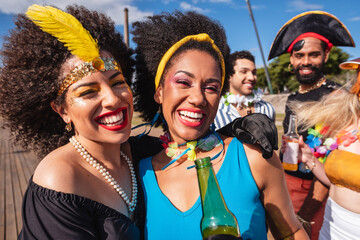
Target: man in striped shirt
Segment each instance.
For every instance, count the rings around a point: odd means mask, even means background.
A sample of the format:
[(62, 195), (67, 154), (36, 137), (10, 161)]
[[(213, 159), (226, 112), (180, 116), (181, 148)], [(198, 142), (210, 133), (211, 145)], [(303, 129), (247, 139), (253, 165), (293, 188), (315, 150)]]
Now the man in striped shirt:
[(275, 114), (274, 107), (269, 103), (262, 100), (263, 94), (261, 90), (255, 90), (257, 79), (255, 63), (255, 57), (248, 51), (239, 51), (232, 53), (229, 57), (229, 74), (230, 76), (228, 85), (230, 90), (224, 95), (222, 97), (219, 104), (216, 117), (214, 121), (216, 129), (220, 128), (231, 122), (236, 118), (243, 117), (251, 113), (261, 113), (266, 115), (273, 121), (275, 121)]

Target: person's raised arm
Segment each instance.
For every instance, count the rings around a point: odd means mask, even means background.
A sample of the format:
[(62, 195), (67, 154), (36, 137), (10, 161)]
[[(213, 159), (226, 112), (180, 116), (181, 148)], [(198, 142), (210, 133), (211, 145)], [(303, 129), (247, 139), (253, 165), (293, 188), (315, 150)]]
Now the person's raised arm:
[(286, 186), (284, 171), (282, 167), (281, 162), (276, 153), (265, 162), (261, 155), (258, 150), (257, 152), (252, 146), (248, 145), (249, 149), (253, 148), (252, 150), (246, 151), (249, 161), (250, 167), (257, 185), (258, 186), (266, 213), (266, 221), (270, 229), (272, 234), (275, 239), (310, 239), (297, 218)]
[(303, 140), (303, 136), (300, 136), (299, 141), (299, 152), (298, 159), (304, 163), (305, 163), (308, 168), (309, 168), (319, 181), (325, 185), (325, 186), (330, 187), (330, 181), (328, 177), (326, 176), (324, 166), (322, 163), (318, 161), (311, 151), (311, 150)]
[(219, 133), (223, 135), (235, 137), (240, 141), (244, 143), (253, 144), (259, 144), (261, 148), (262, 156), (266, 159), (271, 158), (273, 154), (273, 150), (278, 150), (278, 138), (277, 129), (274, 123), (270, 118), (263, 114), (257, 113), (253, 113), (241, 118), (238, 118), (233, 121), (217, 131)]

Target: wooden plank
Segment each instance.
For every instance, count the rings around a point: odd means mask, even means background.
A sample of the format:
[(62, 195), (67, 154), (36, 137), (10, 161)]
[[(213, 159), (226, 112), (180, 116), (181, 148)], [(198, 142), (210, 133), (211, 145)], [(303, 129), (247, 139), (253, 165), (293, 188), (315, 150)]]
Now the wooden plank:
[(23, 195), (27, 187), (28, 183), (26, 180), (26, 178), (23, 167), (21, 156), (18, 154), (16, 154), (15, 157), (15, 166), (17, 170), (18, 174), (18, 180), (19, 180), (21, 196), (23, 197)]
[(38, 159), (40, 158), (33, 152), (30, 152), (28, 156), (32, 161), (33, 165), (32, 170), (31, 168), (32, 172), (31, 170), (32, 173), (32, 175), (35, 170), (37, 166), (42, 159)]
[(17, 238), (16, 220), (15, 217), (15, 209), (13, 199), (14, 194), (13, 191), (12, 184), (11, 167), (9, 155), (9, 149), (10, 145), (9, 142), (6, 142), (5, 147), (5, 159), (5, 235), (6, 233), (5, 239), (8, 240), (12, 240)]
[(21, 197), (23, 197), (23, 196), (28, 184), (28, 179), (26, 175), (25, 174), (24, 167), (26, 167), (26, 165), (22, 164), (24, 158), (23, 155), (27, 152), (22, 152), (18, 151), (18, 152), (14, 154), (15, 165), (18, 173), (18, 177), (20, 186)]
[(24, 178), (26, 182), (27, 185), (28, 183), (28, 182), (33, 173), (32, 167), (33, 169), (31, 162), (30, 164), (31, 159), (26, 155), (25, 154), (21, 154), (19, 157), (23, 170), (24, 174)]
[(0, 142), (0, 240), (6, 239), (5, 238), (5, 165), (4, 146), (4, 140), (1, 139)]
[(33, 174), (39, 162), (39, 161), (35, 154), (31, 152), (27, 152), (26, 156), (25, 154), (24, 156), (24, 160), (27, 165), (28, 172), (27, 173), (27, 180), (28, 182), (30, 178)]
[(10, 152), (10, 160), (12, 177), (13, 197), (14, 207), (15, 211), (16, 231), (17, 235), (19, 234), (22, 227), (21, 210), (22, 200), (22, 196), (20, 182), (20, 174), (17, 169), (15, 160), (16, 156), (19, 153), (14, 151), (14, 147), (10, 146), (9, 148)]
[(33, 174), (35, 169), (39, 162), (32, 152), (24, 150), (14, 144), (14, 146), (18, 154), (16, 154), (18, 157), (22, 167), (24, 173), (24, 177), (26, 184), (26, 188), (27, 186), (30, 178)]

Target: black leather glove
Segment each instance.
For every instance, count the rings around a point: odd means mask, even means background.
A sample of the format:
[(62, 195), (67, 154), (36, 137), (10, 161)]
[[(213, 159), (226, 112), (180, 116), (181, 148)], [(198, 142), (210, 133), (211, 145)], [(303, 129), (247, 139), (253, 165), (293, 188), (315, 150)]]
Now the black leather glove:
[(215, 235), (209, 236), (210, 237), (203, 239), (206, 240), (242, 240), (242, 237), (237, 237), (230, 235), (220, 234)]
[(219, 133), (228, 136), (232, 136), (245, 143), (252, 144), (259, 144), (262, 152), (262, 156), (266, 159), (272, 158), (273, 150), (278, 150), (278, 138), (277, 129), (275, 125), (270, 118), (263, 114), (257, 113), (253, 113), (242, 118), (238, 118), (233, 121), (217, 131)]

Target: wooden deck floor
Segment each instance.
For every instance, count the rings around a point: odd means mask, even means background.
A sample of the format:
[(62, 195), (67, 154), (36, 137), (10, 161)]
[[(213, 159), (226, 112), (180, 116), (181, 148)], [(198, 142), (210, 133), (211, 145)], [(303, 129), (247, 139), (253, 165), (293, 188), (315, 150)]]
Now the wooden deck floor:
[(35, 155), (18, 147), (9, 140), (9, 131), (0, 128), (0, 240), (6, 239), (7, 240), (12, 240), (16, 239), (22, 227), (21, 210), (22, 199), (30, 178), (39, 161)]

